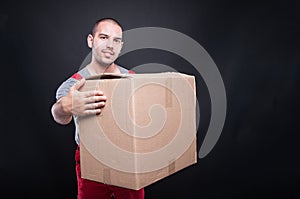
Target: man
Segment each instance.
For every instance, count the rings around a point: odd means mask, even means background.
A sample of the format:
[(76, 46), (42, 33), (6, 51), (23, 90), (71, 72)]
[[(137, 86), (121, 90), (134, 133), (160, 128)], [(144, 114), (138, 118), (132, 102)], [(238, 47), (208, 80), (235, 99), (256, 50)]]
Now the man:
[(122, 38), (122, 27), (115, 19), (109, 18), (105, 18), (97, 21), (93, 28), (92, 33), (87, 36), (87, 43), (92, 52), (92, 58), (90, 63), (84, 68), (65, 81), (58, 89), (56, 94), (57, 102), (52, 107), (51, 111), (54, 119), (57, 123), (64, 125), (70, 123), (74, 119), (76, 129), (75, 132), (75, 140), (78, 145), (75, 156), (76, 162), (76, 169), (78, 189), (78, 199), (109, 199), (113, 196), (117, 199), (144, 199), (144, 189), (139, 190), (137, 191), (92, 181), (81, 178), (80, 171), (80, 159), (79, 146), (80, 142), (78, 134), (77, 117), (86, 115), (99, 114), (101, 113), (101, 109), (105, 106), (106, 96), (102, 91), (94, 91), (80, 92), (79, 90), (85, 83), (85, 78), (94, 75), (101, 74), (105, 72), (110, 73), (131, 73), (124, 68), (119, 66), (114, 63), (118, 56), (123, 45)]

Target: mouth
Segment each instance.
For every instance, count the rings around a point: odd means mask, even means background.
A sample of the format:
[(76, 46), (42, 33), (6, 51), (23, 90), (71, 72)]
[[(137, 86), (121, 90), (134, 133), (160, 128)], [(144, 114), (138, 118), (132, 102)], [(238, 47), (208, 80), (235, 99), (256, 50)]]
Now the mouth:
[(113, 56), (114, 54), (114, 52), (109, 50), (103, 50), (102, 53), (104, 53), (105, 56)]

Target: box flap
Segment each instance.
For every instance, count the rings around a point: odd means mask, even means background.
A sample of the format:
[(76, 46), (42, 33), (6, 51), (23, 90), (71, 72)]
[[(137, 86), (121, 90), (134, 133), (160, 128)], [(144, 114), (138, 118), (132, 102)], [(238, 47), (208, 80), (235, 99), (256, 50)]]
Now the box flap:
[(104, 73), (100, 75), (94, 75), (87, 78), (85, 79), (88, 80), (92, 80), (107, 79), (115, 79), (128, 78), (129, 76), (125, 74), (108, 73), (107, 73)]

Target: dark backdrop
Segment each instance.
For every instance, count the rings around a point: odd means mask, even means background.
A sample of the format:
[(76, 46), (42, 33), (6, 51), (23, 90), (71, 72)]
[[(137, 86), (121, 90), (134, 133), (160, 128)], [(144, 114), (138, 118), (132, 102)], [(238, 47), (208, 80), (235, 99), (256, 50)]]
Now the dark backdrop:
[[(191, 37), (204, 47), (216, 63), (224, 81), (227, 95), (227, 113), (226, 122), (221, 136), (217, 144), (208, 156), (198, 160), (197, 164), (179, 172), (152, 185), (146, 187), (146, 198), (201, 198), (205, 199), (226, 198), (300, 198), (299, 123), (300, 54), (300, 20), (299, 7), (295, 2), (287, 1), (252, 4), (242, 1), (173, 1), (169, 0), (135, 1), (47, 1), (12, 1), (4, 3), (0, 8), (1, 50), (1, 135), (0, 194), (12, 196), (8, 198), (76, 198), (76, 183), (73, 157), (75, 147), (73, 125), (61, 126), (52, 121), (50, 109), (55, 100), (55, 91), (61, 82), (76, 71), (83, 60), (89, 52), (86, 42), (86, 37), (92, 25), (100, 17), (114, 17), (124, 25), (125, 30), (148, 26), (163, 27), (179, 31)], [(210, 101), (206, 86), (202, 79), (186, 61), (176, 55), (157, 50), (141, 50), (130, 53), (119, 59), (118, 63), (129, 67), (151, 62), (157, 62), (171, 66), (180, 72), (196, 74), (198, 94), (200, 100), (201, 118), (198, 134), (198, 151), (203, 140), (209, 123), (210, 113)]]

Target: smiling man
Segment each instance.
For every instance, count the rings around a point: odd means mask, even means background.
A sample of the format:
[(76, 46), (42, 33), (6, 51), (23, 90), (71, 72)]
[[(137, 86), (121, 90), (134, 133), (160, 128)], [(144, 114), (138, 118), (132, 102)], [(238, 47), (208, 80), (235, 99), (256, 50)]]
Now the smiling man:
[(106, 96), (102, 91), (93, 90), (93, 91), (82, 92), (78, 90), (85, 84), (85, 78), (94, 75), (105, 73), (130, 73), (131, 71), (115, 64), (115, 61), (118, 57), (123, 46), (122, 37), (122, 32), (123, 30), (119, 22), (111, 18), (105, 18), (97, 21), (94, 26), (91, 34), (88, 35), (87, 42), (92, 51), (92, 58), (90, 63), (84, 68), (62, 83), (62, 84), (58, 89), (56, 95), (57, 100), (52, 107), (51, 111), (54, 119), (57, 123), (65, 125), (71, 122), (73, 117), (75, 125), (75, 140), (78, 145), (75, 156), (78, 191), (78, 199), (109, 199), (113, 196), (117, 199), (144, 199), (144, 189), (137, 190), (133, 190), (105, 184), (81, 178), (80, 167), (80, 141), (78, 131), (77, 117), (86, 115), (101, 114), (101, 109), (105, 106)]

